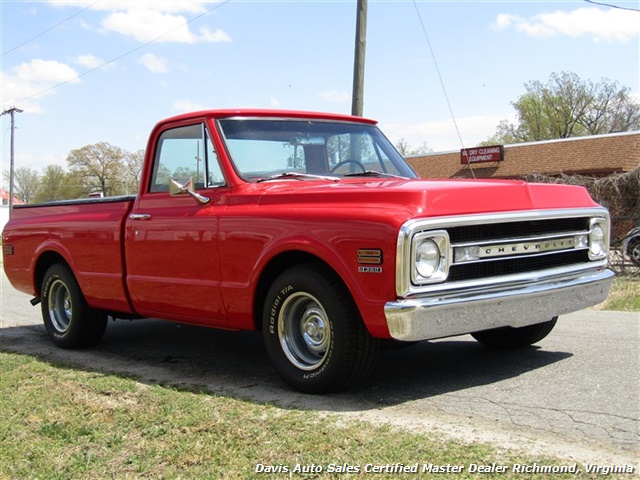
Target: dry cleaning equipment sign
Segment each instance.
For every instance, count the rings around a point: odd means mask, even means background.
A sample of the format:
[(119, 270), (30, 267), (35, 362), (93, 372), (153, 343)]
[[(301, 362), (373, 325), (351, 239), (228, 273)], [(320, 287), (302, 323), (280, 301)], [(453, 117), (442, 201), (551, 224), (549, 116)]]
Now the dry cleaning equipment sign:
[(499, 162), (504, 160), (504, 149), (502, 145), (496, 145), (494, 146), (478, 147), (465, 149), (461, 149), (461, 164), (468, 164), (490, 162)]

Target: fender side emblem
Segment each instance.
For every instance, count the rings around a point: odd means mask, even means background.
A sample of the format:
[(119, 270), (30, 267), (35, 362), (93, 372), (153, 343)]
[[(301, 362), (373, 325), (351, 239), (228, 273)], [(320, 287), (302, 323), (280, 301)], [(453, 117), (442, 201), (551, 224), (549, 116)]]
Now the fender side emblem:
[(373, 264), (378, 265), (382, 264), (382, 251), (378, 249), (358, 249), (358, 264), (366, 264), (370, 265)]

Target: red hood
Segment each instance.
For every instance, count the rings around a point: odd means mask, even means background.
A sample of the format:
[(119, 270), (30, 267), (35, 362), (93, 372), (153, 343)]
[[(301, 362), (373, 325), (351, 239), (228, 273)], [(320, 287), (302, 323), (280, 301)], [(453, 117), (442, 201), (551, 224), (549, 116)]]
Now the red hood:
[(261, 205), (287, 205), (293, 208), (304, 207), (336, 209), (376, 209), (383, 215), (400, 215), (405, 217), (402, 221), (410, 218), (528, 210), (593, 207), (597, 206), (584, 188), (564, 185), (532, 184), (520, 181), (494, 180), (467, 180), (343, 179), (338, 182), (325, 183), (311, 180), (264, 183), (260, 184), (264, 187)]

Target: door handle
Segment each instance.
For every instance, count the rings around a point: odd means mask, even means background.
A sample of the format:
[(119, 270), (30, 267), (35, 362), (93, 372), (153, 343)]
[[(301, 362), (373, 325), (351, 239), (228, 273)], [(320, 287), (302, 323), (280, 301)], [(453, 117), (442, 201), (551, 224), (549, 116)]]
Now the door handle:
[(151, 217), (151, 215), (149, 214), (130, 214), (129, 217), (132, 220), (149, 220)]

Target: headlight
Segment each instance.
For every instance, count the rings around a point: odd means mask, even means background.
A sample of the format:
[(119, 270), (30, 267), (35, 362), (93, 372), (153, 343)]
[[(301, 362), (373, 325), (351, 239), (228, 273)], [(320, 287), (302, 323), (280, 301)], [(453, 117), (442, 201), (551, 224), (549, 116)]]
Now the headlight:
[(593, 219), (591, 222), (591, 227), (589, 237), (589, 260), (599, 260), (604, 258), (607, 256), (608, 246), (608, 223), (603, 219)]
[(440, 262), (441, 253), (438, 247), (434, 241), (428, 239), (421, 243), (416, 250), (416, 269), (419, 275), (425, 278), (431, 278), (438, 269)]
[(449, 242), (449, 237), (447, 231), (435, 231), (433, 232), (422, 232), (416, 235), (413, 240), (412, 257), (412, 283), (416, 285), (441, 282), (447, 279), (451, 255), (451, 250)]

